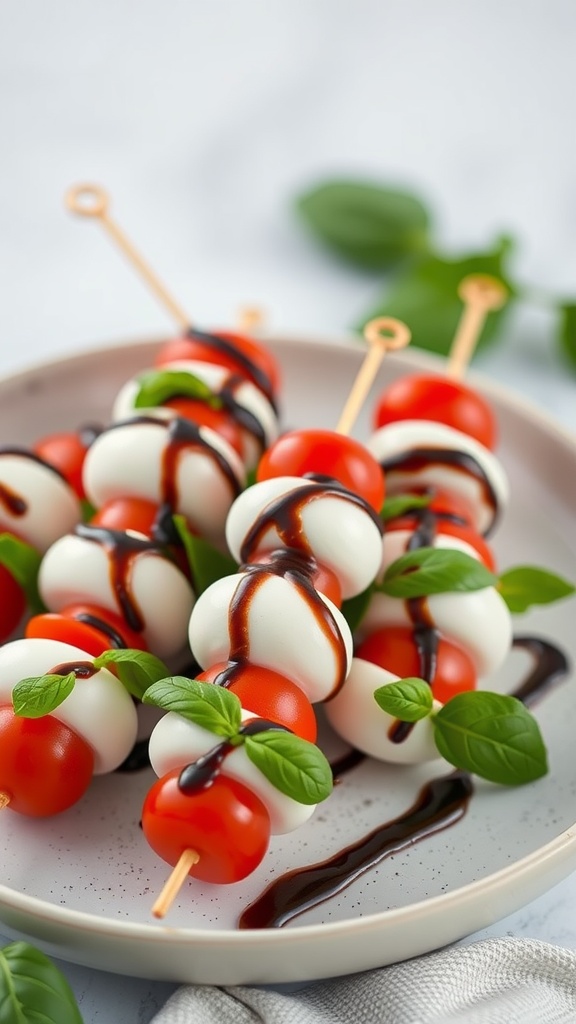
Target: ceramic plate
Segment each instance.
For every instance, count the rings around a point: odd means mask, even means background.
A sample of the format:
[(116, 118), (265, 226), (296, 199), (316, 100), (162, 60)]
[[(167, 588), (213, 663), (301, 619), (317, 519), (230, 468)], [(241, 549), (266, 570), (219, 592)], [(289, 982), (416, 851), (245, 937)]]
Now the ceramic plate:
[[(149, 908), (166, 878), (166, 867), (148, 848), (138, 826), (141, 802), (151, 780), (150, 772), (97, 778), (83, 802), (54, 820), (35, 821), (4, 811), (0, 828), (0, 919), (9, 931), (25, 935), (52, 955), (105, 970), (157, 979), (223, 984), (300, 981), (358, 971), (417, 955), (479, 930), (525, 904), (566, 876), (576, 865), (576, 761), (573, 750), (576, 727), (576, 693), (572, 673), (549, 692), (535, 708), (550, 752), (550, 775), (534, 784), (513, 790), (477, 783), (466, 814), (452, 825), (389, 856), (339, 892), (279, 927), (238, 929), (239, 917), (271, 883), (287, 872), (332, 857), (410, 807), (427, 780), (447, 772), (441, 764), (407, 770), (366, 761), (345, 774), (329, 800), (300, 832), (274, 839), (262, 866), (247, 880), (229, 888), (187, 882), (164, 924), (153, 921)], [(510, 477), (512, 498), (494, 542), (501, 568), (520, 563), (539, 563), (576, 580), (576, 446), (565, 434), (520, 401), (475, 379), (494, 404), (501, 428), (500, 456)], [(49, 431), (107, 419), (114, 392), (130, 374), (151, 364), (153, 342), (101, 350), (29, 370), (0, 384), (0, 436), (4, 442), (29, 442)], [(284, 425), (334, 426), (361, 357), (360, 347), (351, 343), (277, 340), (274, 344), (284, 369)], [(573, 600), (520, 617), (516, 631), (548, 637), (576, 661)], [(416, 368), (438, 365), (426, 357), (409, 354), (386, 359), (371, 400), (386, 381)], [(495, 685), (510, 691), (529, 669), (524, 654), (513, 654)], [(355, 429), (356, 436), (368, 436), (370, 401)]]

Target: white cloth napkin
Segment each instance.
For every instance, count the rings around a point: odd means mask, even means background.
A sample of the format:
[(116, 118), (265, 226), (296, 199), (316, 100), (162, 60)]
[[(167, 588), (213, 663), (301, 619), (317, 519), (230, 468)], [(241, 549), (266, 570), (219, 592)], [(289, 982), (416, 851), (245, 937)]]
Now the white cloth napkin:
[(576, 952), (537, 941), (504, 938), (487, 940), (462, 947), (446, 949), (417, 959), (361, 974), (308, 985), (289, 993), (251, 987), (184, 986), (172, 996), (151, 1024), (574, 1024), (576, 1020)]

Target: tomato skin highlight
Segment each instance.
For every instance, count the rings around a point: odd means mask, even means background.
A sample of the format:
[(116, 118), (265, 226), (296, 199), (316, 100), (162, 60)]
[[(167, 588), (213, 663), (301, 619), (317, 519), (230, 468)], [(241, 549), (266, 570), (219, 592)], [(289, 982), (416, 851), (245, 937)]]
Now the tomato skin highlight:
[(92, 749), (80, 736), (50, 714), (33, 720), (15, 715), (11, 706), (0, 706), (0, 790), (10, 797), (9, 809), (28, 816), (43, 817), (60, 813), (74, 804), (82, 797), (89, 785), (93, 774), (94, 756)]
[(497, 426), (495, 417), (489, 405), (479, 394), (462, 382), (435, 375), (415, 374), (404, 376), (393, 382), (382, 394), (376, 404), (373, 418), (374, 426), (378, 428), (399, 420), (428, 420), (443, 423), (473, 437), (492, 451), (497, 445)]
[(176, 769), (156, 781), (147, 795), (143, 806), (142, 826), (145, 837), (154, 851), (169, 864), (175, 865), (185, 850), (192, 849), (198, 853), (200, 859), (190, 868), (189, 875), (210, 883), (227, 884), (242, 880), (258, 867), (268, 848), (270, 833), (270, 820), (268, 812), (261, 800), (245, 786), (235, 780), (218, 774), (209, 784), (202, 786), (190, 793), (183, 792), (177, 784), (182, 770)]
[[(364, 660), (379, 665), (402, 678), (419, 677), (421, 672), (420, 659), (412, 628), (399, 626), (397, 627), (385, 627), (372, 634), (357, 647), (356, 656)], [(476, 675), (472, 661), (463, 649), (445, 638), (440, 636), (438, 645), (436, 670), (431, 686), (432, 696), (443, 704), (459, 693), (476, 688)]]
[(278, 362), (267, 348), (250, 337), (227, 331), (214, 331), (213, 333), (228, 343), (251, 362), (266, 381), (267, 385), (255, 375), (251, 373), (242, 359), (236, 360), (232, 352), (225, 352), (210, 344), (209, 339), (203, 338), (201, 334), (195, 336), (193, 330), (188, 335), (165, 342), (155, 359), (155, 366), (162, 366), (167, 363), (185, 360), (195, 360), (220, 365), (250, 380), (272, 397), (278, 394), (281, 384), (281, 376)]
[(6, 567), (0, 563), (0, 644), (9, 638), (23, 617), (27, 607), (26, 596), (19, 584)]
[(83, 442), (81, 436), (74, 432), (60, 432), (43, 437), (35, 443), (32, 450), (46, 462), (58, 470), (67, 481), (80, 499), (85, 498), (82, 476), (83, 463), (89, 446)]
[[(294, 683), (280, 674), (266, 668), (248, 663), (235, 670), (232, 684), (226, 688), (236, 694), (245, 710), (253, 712), (256, 716), (281, 725), (310, 742), (314, 743), (317, 735), (317, 722), (313, 707), (303, 691)], [(218, 675), (228, 667), (224, 662), (215, 665), (198, 675), (197, 679), (204, 682), (214, 682)]]
[(378, 463), (363, 445), (354, 439), (333, 431), (310, 429), (288, 431), (266, 450), (257, 468), (256, 477), (258, 482), (280, 476), (303, 476), (307, 474), (318, 474), (336, 479), (345, 487), (365, 500), (375, 511), (380, 512), (384, 499), (385, 490), (384, 475)]

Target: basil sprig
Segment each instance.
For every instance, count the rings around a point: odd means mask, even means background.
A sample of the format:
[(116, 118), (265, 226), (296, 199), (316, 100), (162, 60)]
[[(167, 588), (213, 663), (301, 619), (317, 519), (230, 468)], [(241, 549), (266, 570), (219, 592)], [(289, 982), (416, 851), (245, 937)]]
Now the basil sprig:
[(42, 556), (36, 548), (8, 533), (2, 533), (0, 537), (0, 562), (10, 573), (24, 592), (28, 609), (32, 614), (38, 614), (45, 611), (45, 607), (39, 595), (37, 582)]
[(286, 730), (273, 728), (251, 735), (241, 732), (241, 703), (237, 696), (223, 687), (177, 676), (159, 681), (144, 694), (143, 702), (178, 714), (237, 746), (243, 745), (247, 756), (272, 785), (287, 796), (305, 805), (313, 805), (327, 798), (332, 790), (332, 773), (328, 761), (317, 746)]
[[(72, 671), (62, 675), (51, 673), (42, 676), (25, 678), (16, 683), (12, 691), (13, 712), (20, 717), (37, 718), (49, 714), (62, 704), (73, 690), (77, 682), (76, 674)], [(112, 667), (119, 680), (130, 695), (140, 699), (148, 688), (159, 679), (165, 678), (168, 672), (166, 665), (154, 655), (139, 649), (109, 649), (91, 661), (96, 670)], [(90, 664), (88, 656), (85, 661)]]
[(176, 514), (173, 519), (176, 530), (181, 541), (189, 564), (191, 579), (195, 593), (198, 597), (213, 583), (224, 576), (235, 574), (238, 570), (238, 565), (230, 556), (222, 553), (212, 546), (209, 541), (190, 532), (184, 516)]
[(532, 566), (518, 566), (501, 573), (498, 583), (497, 588), (512, 613), (521, 613), (526, 611), (530, 606), (548, 604), (575, 594), (575, 586), (561, 577), (546, 570)]
[(383, 521), (387, 522), (405, 515), (409, 515), (413, 511), (428, 507), (433, 499), (430, 495), (402, 494), (400, 495), (394, 495), (386, 498), (382, 507), (380, 515)]
[(208, 404), (213, 408), (218, 409), (222, 407), (222, 401), (204, 381), (185, 370), (148, 371), (138, 377), (138, 391), (134, 400), (134, 407), (138, 409), (155, 407), (161, 405), (173, 397), (187, 397), (200, 400)]
[(49, 958), (28, 943), (18, 941), (5, 946), (0, 951), (0, 1021), (10, 1024), (25, 1024), (35, 1021), (45, 1024), (82, 1024), (82, 1017), (73, 993), (65, 977)]
[(528, 783), (545, 775), (548, 770), (546, 749), (537, 722), (521, 701), (514, 697), (487, 691), (469, 691), (458, 694), (434, 712), (430, 688), (424, 680), (410, 678), (382, 686), (374, 692), (375, 701), (382, 710), (403, 721), (414, 722), (429, 717), (432, 723), (435, 742), (440, 755), (457, 768), (468, 771), (497, 784), (512, 786)]

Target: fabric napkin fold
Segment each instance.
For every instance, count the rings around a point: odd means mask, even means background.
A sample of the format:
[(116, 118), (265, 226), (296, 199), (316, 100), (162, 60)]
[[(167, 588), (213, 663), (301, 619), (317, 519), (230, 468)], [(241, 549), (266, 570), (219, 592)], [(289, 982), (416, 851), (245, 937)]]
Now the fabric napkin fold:
[(253, 987), (185, 986), (177, 990), (151, 1024), (521, 1024), (574, 1024), (576, 1020), (576, 952), (534, 940), (498, 938), (450, 948), (409, 961), (363, 973), (311, 984), (290, 992)]

